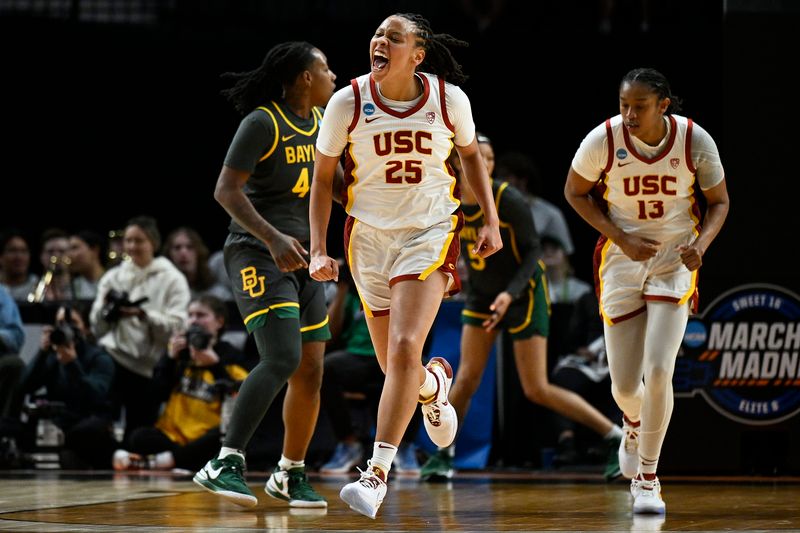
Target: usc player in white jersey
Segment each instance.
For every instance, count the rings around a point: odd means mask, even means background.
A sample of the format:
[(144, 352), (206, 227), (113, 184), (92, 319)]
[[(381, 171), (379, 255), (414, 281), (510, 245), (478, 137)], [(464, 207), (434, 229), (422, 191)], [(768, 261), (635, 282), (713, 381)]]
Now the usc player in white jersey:
[[(587, 135), (574, 157), (565, 186), (565, 197), (580, 216), (601, 233), (595, 252), (596, 288), (605, 325), (605, 336), (613, 395), (623, 414), (624, 437), (619, 450), (621, 472), (632, 479), (633, 512), (664, 514), (665, 508), (655, 470), (673, 407), (672, 374), (691, 308), (697, 310), (697, 272), (705, 252), (720, 230), (730, 208), (724, 173), (716, 146), (709, 134), (689, 119), (678, 115), (680, 100), (673, 95), (666, 77), (651, 68), (639, 68), (625, 74), (619, 88), (619, 115), (605, 121)], [(703, 194), (707, 207), (702, 220), (697, 195)]]
[(364, 308), (375, 351), (386, 377), (380, 401), (373, 455), (360, 479), (345, 486), (339, 495), (354, 510), (374, 519), (386, 493), (387, 473), (418, 400), (422, 405), (425, 427), (434, 443), (447, 447), (456, 435), (457, 417), (447, 398), (453, 372), (446, 360), (434, 356), (425, 368), (421, 363), (422, 346), (436, 315), (443, 295), (458, 290), (460, 283), (455, 269), (459, 248), (459, 231), (463, 223), (454, 176), (445, 163), (453, 148), (459, 152), (467, 179), (486, 217), (475, 245), (475, 252), (485, 258), (502, 247), (498, 219), (488, 176), (479, 152), (468, 97), (455, 85), (466, 79), (448, 47), (467, 45), (447, 34), (434, 34), (425, 18), (415, 14), (396, 14), (381, 22), (370, 43), (371, 71), (335, 94), (329, 104), (319, 134), (310, 203), (311, 250), (310, 275), (319, 282), (338, 278), (338, 263), (327, 254), (326, 237), (331, 207), (332, 179), (342, 153), (346, 154), (343, 204), (348, 214), (344, 239), (347, 259)]

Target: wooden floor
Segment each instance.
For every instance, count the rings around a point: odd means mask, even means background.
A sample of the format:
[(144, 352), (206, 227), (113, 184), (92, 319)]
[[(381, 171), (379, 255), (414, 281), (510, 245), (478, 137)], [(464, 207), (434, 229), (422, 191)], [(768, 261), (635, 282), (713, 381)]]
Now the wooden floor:
[(330, 501), (328, 510), (291, 509), (266, 495), (261, 488), (267, 474), (250, 472), (248, 479), (260, 502), (254, 509), (242, 509), (196, 487), (187, 476), (69, 472), (11, 471), (0, 473), (0, 531), (105, 531), (124, 532), (281, 530), (285, 531), (583, 531), (800, 531), (800, 478), (662, 478), (667, 509), (667, 518), (633, 517), (627, 483), (604, 484), (597, 475), (465, 473), (449, 484), (425, 484), (411, 478), (393, 478), (387, 497), (375, 521), (354, 513), (338, 499), (338, 492), (347, 477), (312, 477), (312, 484)]

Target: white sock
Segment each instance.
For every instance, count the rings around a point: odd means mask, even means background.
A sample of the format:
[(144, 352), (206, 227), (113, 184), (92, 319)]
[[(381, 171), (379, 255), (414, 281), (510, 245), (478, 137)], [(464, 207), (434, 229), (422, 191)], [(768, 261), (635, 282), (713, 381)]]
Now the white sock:
[(304, 459), (297, 461), (290, 459), (283, 455), (281, 455), (281, 458), (278, 463), (278, 467), (282, 470), (287, 471), (291, 469), (298, 468), (304, 468), (305, 466)]
[(217, 459), (223, 459), (229, 455), (234, 454), (239, 455), (244, 461), (244, 451), (238, 449), (222, 446)]
[(170, 469), (175, 467), (175, 462), (174, 457), (171, 451), (166, 451), (158, 453), (154, 457), (154, 468), (162, 470)]
[(397, 447), (388, 443), (376, 441), (373, 447), (373, 455), (370, 464), (379, 468), (388, 476), (392, 464), (397, 451)]
[(437, 391), (438, 387), (438, 383), (436, 378), (433, 373), (426, 369), (426, 375), (424, 383), (419, 387), (419, 393), (421, 398), (428, 399), (432, 397)]
[(609, 440), (617, 438), (621, 439), (624, 435), (623, 430), (619, 426), (615, 424), (608, 433), (604, 435), (604, 439)]

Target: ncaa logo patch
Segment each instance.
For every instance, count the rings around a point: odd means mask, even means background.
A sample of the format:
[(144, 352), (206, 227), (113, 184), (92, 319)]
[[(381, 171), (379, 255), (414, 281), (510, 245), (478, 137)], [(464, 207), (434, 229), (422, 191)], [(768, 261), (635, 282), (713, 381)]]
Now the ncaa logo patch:
[(619, 159), (623, 159), (627, 158), (628, 154), (628, 152), (623, 148), (621, 148), (616, 151), (616, 157)]
[(689, 319), (683, 341), (683, 352), (676, 362), (673, 384), (676, 397), (692, 397), (700, 394), (717, 412), (730, 419), (747, 425), (767, 425), (785, 421), (800, 412), (800, 297), (781, 287), (764, 284), (738, 286), (717, 298), (699, 318)]
[(365, 103), (363, 107), (363, 111), (365, 115), (370, 115), (374, 114), (375, 110), (374, 104), (370, 103)]

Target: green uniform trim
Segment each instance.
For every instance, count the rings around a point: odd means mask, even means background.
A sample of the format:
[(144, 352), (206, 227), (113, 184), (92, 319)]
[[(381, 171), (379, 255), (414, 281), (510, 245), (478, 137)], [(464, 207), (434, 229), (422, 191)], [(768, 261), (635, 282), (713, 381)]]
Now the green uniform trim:
[[(513, 340), (524, 340), (536, 335), (547, 337), (549, 333), (549, 321), (551, 309), (546, 276), (544, 272), (544, 262), (538, 261), (536, 270), (533, 277), (529, 279), (527, 289), (519, 299), (513, 301), (498, 327), (508, 330)], [(484, 300), (468, 300), (466, 304), (467, 308), (463, 309), (461, 315), (461, 323), (483, 328), (483, 321), (491, 318), (491, 314), (481, 311), (488, 308), (492, 300), (488, 298)]]
[(302, 342), (327, 341), (331, 339), (332, 335), (329, 328), (329, 325), (326, 323), (325, 325), (317, 329), (305, 331), (301, 331)]
[(250, 333), (265, 324), (267, 313), (274, 310), (278, 318), (294, 318), (299, 319), (300, 315), (299, 304), (294, 302), (285, 302), (272, 305), (265, 309), (254, 312), (244, 319), (244, 323), (249, 334)]
[(332, 336), (329, 327), (329, 316), (326, 315), (325, 319), (320, 323), (300, 328), (302, 338), (302, 342), (319, 341), (328, 341)]

